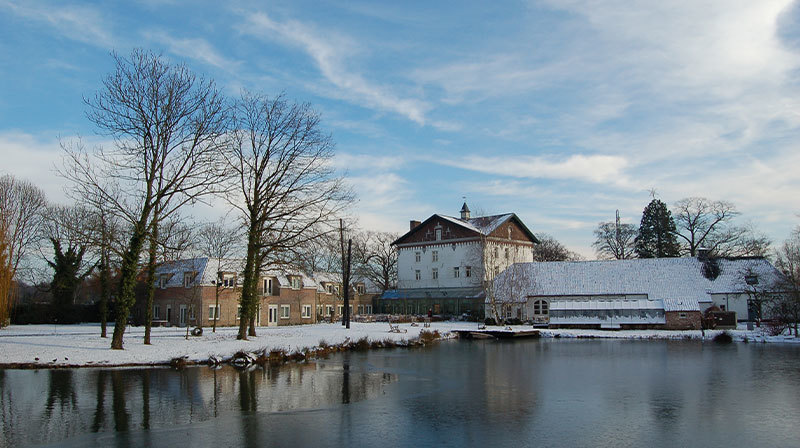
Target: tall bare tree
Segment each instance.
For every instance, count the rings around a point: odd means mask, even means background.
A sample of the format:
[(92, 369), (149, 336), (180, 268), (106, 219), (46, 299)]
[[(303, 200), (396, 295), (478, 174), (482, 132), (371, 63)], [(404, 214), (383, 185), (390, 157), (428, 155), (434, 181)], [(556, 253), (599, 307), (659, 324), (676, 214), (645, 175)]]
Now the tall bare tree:
[(37, 246), (37, 241), (41, 236), (40, 229), (44, 221), (44, 211), (47, 204), (44, 192), (29, 181), (18, 179), (11, 175), (3, 175), (0, 179), (0, 214), (3, 218), (5, 229), (6, 255), (10, 268), (12, 278), (16, 277), (26, 258)]
[(243, 277), (239, 339), (255, 334), (254, 322), (258, 303), (258, 284), (261, 273), (267, 266), (293, 259), (294, 251), (322, 233), (335, 230), (337, 212), (345, 206), (350, 197), (340, 177), (336, 176), (330, 164), (334, 147), (331, 137), (320, 130), (319, 116), (309, 105), (292, 103), (280, 95), (272, 98), (245, 93), (235, 108), (235, 127), (225, 154), (226, 170), (232, 172), (236, 193), (229, 196), (230, 204), (239, 211), (246, 233), (247, 247)]
[(85, 100), (89, 109), (87, 115), (101, 133), (112, 136), (115, 141), (113, 148), (100, 147), (89, 154), (82, 145), (64, 145), (67, 163), (61, 174), (75, 183), (75, 194), (81, 198), (94, 196), (126, 220), (131, 230), (120, 268), (120, 280), (116, 301), (116, 322), (111, 348), (122, 349), (128, 315), (135, 301), (135, 286), (140, 254), (150, 232), (182, 206), (195, 201), (212, 191), (219, 181), (217, 166), (220, 141), (226, 130), (227, 110), (223, 99), (212, 82), (197, 77), (182, 64), (171, 64), (159, 55), (141, 50), (134, 50), (128, 58), (113, 54), (116, 64), (115, 71), (103, 79), (103, 87), (92, 97)]
[(751, 227), (736, 225), (734, 221), (736, 217), (740, 215), (734, 204), (726, 201), (714, 201), (701, 197), (689, 197), (676, 202), (673, 207), (676, 226), (676, 234), (680, 240), (683, 252), (691, 256), (696, 256), (698, 249), (703, 248), (709, 249), (712, 254), (719, 256), (730, 256), (765, 255), (769, 250), (769, 240), (765, 237), (756, 233)]
[[(217, 276), (215, 292), (215, 310), (219, 309), (219, 295), (222, 284), (221, 279), (224, 260), (228, 258), (237, 251), (240, 233), (238, 228), (227, 227), (222, 220), (215, 222), (206, 224), (200, 230), (197, 235), (197, 241), (198, 249), (201, 254), (214, 260), (216, 264)], [(212, 333), (216, 330), (217, 319), (214, 319), (212, 325)]]
[(369, 280), (383, 291), (394, 288), (397, 282), (397, 248), (391, 244), (401, 236), (395, 233), (367, 231), (359, 233), (354, 241), (355, 259), (356, 265), (355, 274)]
[(599, 258), (606, 259), (627, 259), (634, 258), (636, 254), (635, 249), (635, 240), (638, 233), (638, 227), (632, 224), (621, 223), (619, 219), (619, 215), (617, 212), (617, 220), (613, 222), (600, 222), (594, 232), (596, 240), (593, 245)]

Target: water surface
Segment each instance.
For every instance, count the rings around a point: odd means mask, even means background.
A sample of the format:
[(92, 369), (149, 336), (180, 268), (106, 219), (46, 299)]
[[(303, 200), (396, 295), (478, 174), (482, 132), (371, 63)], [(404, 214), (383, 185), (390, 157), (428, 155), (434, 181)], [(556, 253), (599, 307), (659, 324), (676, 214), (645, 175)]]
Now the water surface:
[(800, 446), (800, 348), (786, 345), (742, 344), (720, 345), (690, 341), (542, 340), (507, 342), (483, 341), (444, 342), (430, 349), (401, 349), (339, 354), (318, 362), (244, 371), (198, 367), (177, 371), (166, 369), (94, 369), (26, 371), (0, 370), (0, 446), (52, 445), (57, 446), (369, 446), (665, 446)]

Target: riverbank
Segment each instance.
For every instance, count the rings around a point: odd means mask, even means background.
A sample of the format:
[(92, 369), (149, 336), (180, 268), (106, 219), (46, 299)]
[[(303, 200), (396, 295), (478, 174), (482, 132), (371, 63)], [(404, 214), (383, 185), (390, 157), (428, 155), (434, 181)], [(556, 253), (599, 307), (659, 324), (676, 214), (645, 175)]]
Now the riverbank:
[[(110, 338), (100, 338), (99, 324), (73, 325), (35, 325), (13, 326), (0, 330), (0, 368), (47, 368), (169, 365), (174, 359), (180, 359), (189, 364), (206, 362), (210, 359), (227, 360), (238, 352), (255, 353), (283, 352), (287, 354), (309, 352), (324, 346), (342, 346), (362, 340), (374, 346), (389, 343), (402, 346), (411, 344), (418, 339), (422, 330), (436, 331), (445, 339), (455, 337), (454, 330), (477, 330), (480, 324), (465, 322), (433, 322), (430, 328), (401, 323), (397, 327), (400, 332), (390, 332), (389, 323), (353, 323), (348, 331), (339, 324), (323, 324), (277, 327), (259, 327), (256, 336), (247, 341), (236, 340), (237, 328), (232, 327), (218, 328), (216, 334), (206, 327), (202, 336), (186, 336), (186, 328), (152, 328), (151, 346), (142, 345), (144, 327), (128, 327), (125, 337), (125, 350), (110, 350)], [(710, 340), (722, 331), (706, 331), (704, 335), (699, 331), (638, 330), (613, 331), (594, 330), (540, 329), (541, 337), (564, 338), (598, 338), (654, 340)], [(751, 331), (740, 329), (727, 331), (735, 341), (800, 343), (800, 338), (767, 336), (758, 329)], [(531, 331), (531, 326), (513, 326), (512, 331)], [(110, 325), (108, 335), (112, 333), (114, 327)], [(488, 327), (499, 329), (506, 327)]]

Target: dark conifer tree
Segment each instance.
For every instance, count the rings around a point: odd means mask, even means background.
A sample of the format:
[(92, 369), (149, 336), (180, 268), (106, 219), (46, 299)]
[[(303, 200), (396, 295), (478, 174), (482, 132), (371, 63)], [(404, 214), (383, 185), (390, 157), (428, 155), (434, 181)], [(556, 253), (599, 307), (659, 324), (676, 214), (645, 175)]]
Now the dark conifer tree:
[(635, 240), (635, 251), (640, 258), (649, 258), (676, 257), (680, 255), (680, 249), (676, 235), (676, 227), (672, 216), (665, 203), (657, 199), (653, 199), (644, 210), (639, 230), (639, 234)]

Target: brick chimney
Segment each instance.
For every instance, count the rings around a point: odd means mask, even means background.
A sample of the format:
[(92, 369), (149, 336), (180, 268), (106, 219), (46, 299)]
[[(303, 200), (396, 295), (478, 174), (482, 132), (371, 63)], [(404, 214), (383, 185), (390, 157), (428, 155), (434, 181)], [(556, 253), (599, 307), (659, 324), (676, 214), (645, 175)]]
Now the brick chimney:
[(412, 230), (421, 224), (421, 222), (416, 220), (410, 220), (410, 230)]

